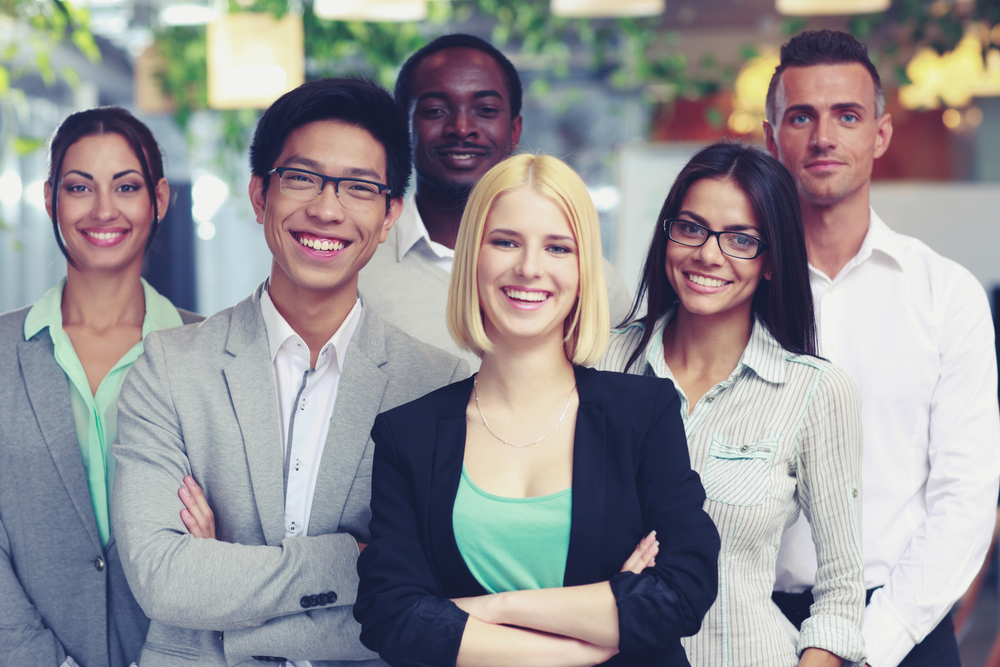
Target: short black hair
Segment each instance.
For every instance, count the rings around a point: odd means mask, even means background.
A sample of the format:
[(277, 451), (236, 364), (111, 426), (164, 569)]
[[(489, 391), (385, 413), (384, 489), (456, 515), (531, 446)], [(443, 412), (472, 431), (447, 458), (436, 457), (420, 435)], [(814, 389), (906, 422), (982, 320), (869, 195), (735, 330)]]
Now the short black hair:
[(769, 123), (776, 125), (776, 93), (783, 71), (789, 67), (805, 67), (821, 65), (859, 63), (865, 67), (873, 80), (875, 95), (876, 117), (881, 117), (885, 111), (885, 97), (879, 73), (869, 57), (867, 46), (848, 34), (840, 31), (822, 30), (818, 31), (806, 31), (796, 36), (781, 47), (780, 62), (770, 82), (766, 100), (766, 115)]
[(51, 219), (58, 247), (71, 266), (77, 267), (65, 246), (58, 227), (58, 199), (60, 174), (65, 156), (70, 147), (82, 138), (113, 133), (120, 135), (130, 147), (141, 165), (143, 177), (154, 212), (144, 250), (149, 250), (158, 229), (160, 220), (155, 187), (164, 176), (162, 151), (148, 127), (125, 109), (115, 106), (103, 106), (76, 112), (68, 116), (53, 133), (48, 142), (48, 171), (47, 180), (52, 192)]
[(334, 120), (366, 130), (383, 146), (386, 156), (387, 185), (392, 198), (402, 197), (408, 183), (411, 171), (410, 142), (406, 115), (398, 108), (387, 91), (370, 80), (362, 78), (327, 78), (307, 82), (282, 96), (269, 107), (258, 122), (249, 151), (249, 162), (253, 174), (262, 178), (264, 191), (268, 188), (270, 171), (283, 150), (289, 134), (298, 128), (315, 121)]
[[(767, 248), (771, 271), (771, 280), (761, 280), (752, 298), (752, 311), (784, 349), (797, 354), (816, 355), (816, 330), (804, 232), (797, 189), (793, 178), (781, 163), (759, 150), (736, 142), (722, 141), (704, 148), (694, 155), (677, 177), (662, 207), (634, 302), (626, 321), (636, 320), (644, 323), (644, 331), (624, 370), (628, 369), (639, 357), (651, 338), (656, 322), (680, 300), (664, 272), (669, 238), (663, 223), (678, 216), (689, 189), (703, 179), (729, 180), (737, 185), (750, 201)], [(637, 317), (644, 309), (646, 315)]]
[(510, 103), (511, 119), (515, 118), (520, 114), (523, 94), (521, 81), (516, 69), (507, 57), (488, 42), (476, 36), (459, 33), (439, 37), (412, 54), (404, 63), (397, 78), (394, 95), (397, 105), (409, 113), (411, 82), (413, 72), (424, 59), (442, 50), (453, 48), (468, 48), (480, 51), (491, 57), (500, 68), (504, 76)]

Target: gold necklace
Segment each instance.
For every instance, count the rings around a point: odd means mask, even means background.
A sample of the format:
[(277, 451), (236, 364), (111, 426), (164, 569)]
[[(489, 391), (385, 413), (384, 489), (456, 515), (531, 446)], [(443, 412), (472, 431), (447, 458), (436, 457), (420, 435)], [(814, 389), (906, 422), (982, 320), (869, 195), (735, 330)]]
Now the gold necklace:
[(511, 447), (518, 448), (524, 448), (532, 446), (543, 440), (553, 433), (560, 425), (567, 412), (571, 402), (573, 394), (576, 389), (576, 384), (570, 391), (566, 405), (554, 427), (548, 433), (528, 444), (522, 445), (515, 445), (500, 437), (490, 428), (479, 404), (478, 389), (478, 372), (474, 377), (474, 396), (478, 413), (486, 429), (494, 438)]

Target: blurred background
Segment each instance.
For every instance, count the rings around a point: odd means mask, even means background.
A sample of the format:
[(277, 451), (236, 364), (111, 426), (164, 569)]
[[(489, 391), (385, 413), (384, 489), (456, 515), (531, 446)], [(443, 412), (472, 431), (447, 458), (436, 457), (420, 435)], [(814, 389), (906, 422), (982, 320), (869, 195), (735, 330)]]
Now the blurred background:
[[(488, 39), (508, 55), (520, 71), (525, 86), (523, 150), (562, 156), (584, 176), (601, 216), (605, 253), (633, 291), (659, 208), (677, 171), (699, 146), (724, 136), (761, 144), (766, 89), (782, 43), (803, 29), (832, 28), (848, 31), (867, 44), (883, 78), (895, 129), (889, 153), (876, 163), (871, 203), (892, 229), (915, 236), (972, 271), (996, 300), (1000, 269), (1000, 0), (448, 0), (0, 0), (0, 312), (33, 303), (66, 272), (44, 209), (45, 141), (61, 119), (75, 110), (108, 103), (127, 107), (150, 126), (163, 148), (175, 200), (149, 256), (145, 273), (152, 284), (178, 306), (209, 314), (243, 299), (268, 274), (270, 255), (248, 201), (247, 145), (262, 108), (304, 80), (334, 75), (367, 75), (391, 89), (402, 60), (433, 37), (463, 31)], [(996, 575), (986, 570), (958, 616), (966, 667), (1000, 664)]]

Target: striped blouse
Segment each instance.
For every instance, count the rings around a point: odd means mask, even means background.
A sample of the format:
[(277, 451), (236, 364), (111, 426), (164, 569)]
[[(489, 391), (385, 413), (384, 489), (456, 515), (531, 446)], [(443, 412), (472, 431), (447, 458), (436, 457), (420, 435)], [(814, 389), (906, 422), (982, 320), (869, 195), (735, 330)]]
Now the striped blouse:
[[(864, 665), (865, 653), (861, 630), (865, 596), (860, 519), (862, 438), (859, 390), (848, 375), (822, 359), (788, 353), (758, 320), (738, 365), (728, 379), (712, 387), (691, 410), (687, 398), (677, 384), (693, 468), (700, 473), (707, 497), (705, 508), (717, 525), (722, 543), (719, 559), (719, 594), (697, 635), (681, 640), (693, 667), (794, 667), (802, 650), (811, 647), (826, 649), (844, 659), (846, 665)], [(801, 507), (810, 522), (819, 558), (811, 617), (804, 622), (797, 640), (790, 635), (771, 599), (777, 553), (783, 531), (797, 519)], [(597, 368), (622, 372), (643, 331), (641, 322), (613, 331), (608, 351)], [(629, 372), (674, 379), (663, 358), (662, 331), (672, 312), (659, 320), (645, 352)]]

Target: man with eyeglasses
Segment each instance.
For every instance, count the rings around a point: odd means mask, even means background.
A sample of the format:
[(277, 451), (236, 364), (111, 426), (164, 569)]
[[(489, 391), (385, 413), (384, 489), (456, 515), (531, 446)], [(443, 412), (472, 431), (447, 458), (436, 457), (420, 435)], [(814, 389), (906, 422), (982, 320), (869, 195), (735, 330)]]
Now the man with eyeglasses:
[(351, 615), (357, 588), (356, 560), (367, 541), (373, 444), (368, 435), (377, 414), (468, 375), (467, 363), (415, 340), (385, 322), (357, 294), (357, 276), (398, 217), (410, 168), (406, 120), (385, 91), (363, 80), (331, 79), (308, 82), (277, 100), (259, 120), (250, 150), (250, 200), (273, 257), (270, 277), (246, 300), (205, 320), (204, 326), (183, 328), (170, 335), (148, 337), (145, 351), (126, 379), (119, 404), (113, 519), (126, 576), (138, 601), (152, 621), (139, 666), (237, 665), (250, 660), (294, 665), (385, 664), (359, 643), (360, 628)]
[[(893, 130), (877, 71), (868, 57), (866, 47), (842, 32), (805, 32), (785, 44), (767, 96), (766, 142), (771, 153), (789, 169), (797, 184), (802, 208), (821, 354), (847, 371), (861, 388), (864, 445), (862, 521), (866, 584), (869, 600), (862, 628), (871, 667), (959, 667), (960, 659), (949, 611), (978, 573), (992, 536), (1000, 470), (1000, 422), (996, 396), (997, 376), (993, 326), (983, 287), (967, 270), (937, 254), (917, 240), (891, 231), (868, 205), (873, 162), (887, 151)], [(817, 563), (808, 527), (802, 520), (785, 532), (778, 563), (776, 602), (796, 625), (809, 616)]]

